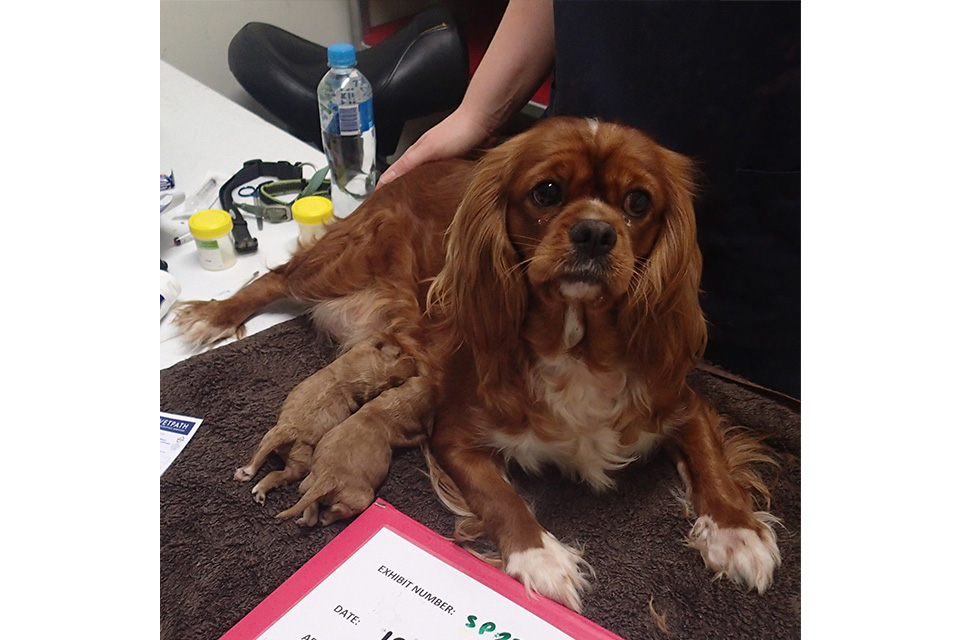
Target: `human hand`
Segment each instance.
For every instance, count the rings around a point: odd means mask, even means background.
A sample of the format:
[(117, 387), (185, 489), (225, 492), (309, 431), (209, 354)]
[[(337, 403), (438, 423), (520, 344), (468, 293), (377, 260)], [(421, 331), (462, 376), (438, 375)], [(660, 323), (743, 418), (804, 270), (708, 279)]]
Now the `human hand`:
[(487, 140), (491, 134), (490, 129), (482, 124), (479, 118), (472, 117), (461, 110), (456, 110), (439, 123), (427, 131), (396, 160), (381, 176), (376, 187), (379, 187), (392, 181), (416, 167), (427, 162), (458, 157), (465, 154)]

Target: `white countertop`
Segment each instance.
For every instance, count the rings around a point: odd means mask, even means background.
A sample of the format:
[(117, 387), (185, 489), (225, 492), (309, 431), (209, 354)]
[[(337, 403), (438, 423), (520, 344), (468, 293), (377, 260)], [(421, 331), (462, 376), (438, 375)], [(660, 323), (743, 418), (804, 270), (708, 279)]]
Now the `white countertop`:
[[(219, 174), (228, 178), (241, 169), (246, 160), (257, 159), (270, 162), (310, 163), (319, 169), (326, 166), (326, 159), (320, 150), (299, 140), (196, 81), (170, 65), (160, 61), (160, 173), (174, 172), (176, 187), (190, 197), (209, 175)], [(178, 300), (204, 300), (225, 298), (259, 274), (286, 261), (296, 246), (298, 227), (294, 221), (278, 223), (265, 222), (261, 231), (251, 217), (247, 219), (251, 235), (258, 239), (259, 249), (253, 254), (239, 256), (236, 264), (222, 271), (210, 271), (199, 266), (193, 241), (176, 247), (173, 242), (174, 230), (186, 231), (187, 222), (181, 206), (165, 212), (160, 237), (160, 256), (183, 289)], [(166, 368), (196, 353), (181, 337), (169, 314), (160, 322), (160, 369)], [(280, 305), (250, 319), (245, 326), (249, 335), (296, 316), (300, 309), (294, 305)]]

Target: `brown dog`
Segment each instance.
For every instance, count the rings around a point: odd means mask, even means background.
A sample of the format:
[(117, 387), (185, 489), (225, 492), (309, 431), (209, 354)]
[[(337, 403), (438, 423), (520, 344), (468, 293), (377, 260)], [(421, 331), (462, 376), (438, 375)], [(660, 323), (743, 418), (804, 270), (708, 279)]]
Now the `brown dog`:
[[(507, 472), (511, 464), (532, 472), (549, 463), (601, 491), (614, 485), (612, 472), (664, 444), (675, 456), (696, 518), (688, 537), (710, 569), (760, 593), (770, 586), (780, 558), (770, 514), (757, 510), (750, 490), (764, 488), (749, 466), (765, 458), (752, 438), (733, 438), (722, 428), (720, 417), (687, 383), (687, 375), (703, 353), (708, 332), (698, 301), (701, 267), (693, 205), (693, 165), (689, 159), (666, 149), (633, 128), (583, 119), (549, 118), (486, 153), (478, 163), (447, 161), (426, 165), (379, 189), (352, 216), (334, 223), (322, 241), (298, 251), (290, 261), (223, 301), (191, 303), (179, 318), (186, 335), (202, 342), (233, 334), (265, 304), (287, 297), (314, 303), (317, 322), (349, 345), (382, 334), (415, 358), (433, 404), (429, 451), (447, 479), (443, 497), (499, 547), (504, 570), (529, 588), (578, 610), (589, 571), (581, 553), (546, 531), (511, 484)], [(316, 500), (336, 505), (353, 475), (365, 486), (377, 482), (384, 468), (384, 440), (370, 474), (361, 460), (336, 467), (357, 443), (346, 428), (337, 438), (324, 437), (317, 446), (313, 481), (304, 487), (303, 510)], [(382, 419), (412, 425), (421, 413), (421, 392), (403, 385), (394, 389), (400, 399)], [(341, 482), (318, 482), (325, 468)]]

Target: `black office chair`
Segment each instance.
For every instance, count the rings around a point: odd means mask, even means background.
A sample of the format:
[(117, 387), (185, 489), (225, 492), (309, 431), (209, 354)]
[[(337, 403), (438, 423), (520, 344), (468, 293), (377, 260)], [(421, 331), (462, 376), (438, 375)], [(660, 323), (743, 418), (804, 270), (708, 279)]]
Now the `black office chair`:
[[(378, 160), (383, 167), (386, 157), (395, 154), (405, 121), (452, 109), (460, 103), (469, 81), (469, 64), (466, 46), (449, 10), (436, 5), (417, 15), (402, 28), (371, 48), (357, 51), (357, 67), (372, 84)], [(287, 127), (289, 133), (322, 149), (316, 88), (328, 68), (326, 47), (313, 43), (272, 25), (261, 23), (249, 23), (236, 34), (230, 44), (228, 54), (229, 68), (244, 89)]]

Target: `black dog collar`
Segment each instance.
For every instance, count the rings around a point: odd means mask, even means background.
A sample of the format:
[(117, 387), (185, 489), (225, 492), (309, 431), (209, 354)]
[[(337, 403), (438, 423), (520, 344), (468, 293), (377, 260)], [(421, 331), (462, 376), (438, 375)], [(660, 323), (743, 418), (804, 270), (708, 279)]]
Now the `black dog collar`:
[(292, 164), (286, 161), (272, 162), (264, 162), (258, 158), (244, 163), (243, 168), (228, 180), (220, 189), (219, 196), (222, 209), (229, 212), (232, 216), (234, 225), (233, 232), (234, 241), (237, 252), (243, 254), (256, 252), (258, 247), (258, 241), (250, 235), (247, 224), (237, 206), (233, 201), (233, 194), (234, 190), (252, 180), (265, 176), (274, 177), (281, 180), (302, 179), (301, 163)]

